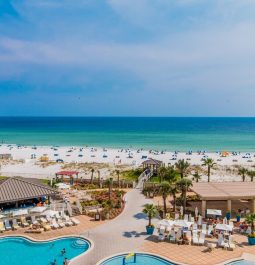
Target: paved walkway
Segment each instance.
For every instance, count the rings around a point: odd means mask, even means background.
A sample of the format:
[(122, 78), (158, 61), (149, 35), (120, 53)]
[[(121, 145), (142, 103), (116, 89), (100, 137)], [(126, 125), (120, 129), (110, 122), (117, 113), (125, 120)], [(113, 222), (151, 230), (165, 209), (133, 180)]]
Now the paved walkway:
[(140, 190), (134, 189), (126, 194), (126, 205), (122, 214), (113, 220), (99, 226), (83, 234), (86, 237), (90, 239), (94, 242), (94, 249), (90, 252), (76, 260), (73, 264), (76, 265), (94, 265), (101, 259), (116, 253), (125, 251), (130, 252), (138, 249), (144, 242), (144, 240), (147, 236), (145, 232), (145, 226), (148, 224), (147, 217), (142, 213), (143, 205), (151, 202), (142, 195)]

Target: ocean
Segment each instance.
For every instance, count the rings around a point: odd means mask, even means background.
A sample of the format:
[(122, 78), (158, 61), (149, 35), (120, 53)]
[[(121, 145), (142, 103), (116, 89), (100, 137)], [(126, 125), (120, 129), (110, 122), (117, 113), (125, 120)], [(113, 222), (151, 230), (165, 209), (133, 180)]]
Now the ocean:
[(178, 151), (198, 150), (215, 151), (225, 150), (230, 151), (255, 151), (255, 118), (169, 118), (111, 117), (0, 117), (0, 141), (5, 144), (67, 146), (87, 146), (121, 148), (142, 148), (146, 149)]

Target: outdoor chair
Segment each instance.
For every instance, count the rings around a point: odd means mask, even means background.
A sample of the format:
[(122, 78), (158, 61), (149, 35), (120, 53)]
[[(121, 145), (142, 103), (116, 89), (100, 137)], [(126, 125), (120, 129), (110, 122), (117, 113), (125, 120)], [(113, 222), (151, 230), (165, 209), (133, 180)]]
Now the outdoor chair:
[(199, 245), (204, 245), (205, 241), (205, 234), (203, 233), (201, 233), (199, 239), (199, 243), (198, 241)]
[(198, 235), (195, 231), (195, 234), (193, 231), (192, 242), (194, 245), (198, 245), (199, 243)]
[(212, 235), (213, 227), (214, 226), (210, 225), (209, 224), (207, 232), (207, 236), (211, 237)]
[(60, 228), (59, 227), (59, 226), (57, 222), (56, 223), (56, 219), (52, 219), (51, 227), (54, 229)]
[(35, 216), (31, 216), (31, 223), (35, 225), (39, 224), (37, 220), (36, 221)]
[(206, 235), (207, 233), (207, 224), (202, 224), (202, 233)]
[(14, 219), (12, 221), (12, 226), (13, 230), (17, 230), (19, 227), (18, 223), (17, 225), (17, 221), (18, 220)]
[(29, 223), (27, 222), (25, 217), (21, 217), (21, 225), (24, 227), (28, 227), (29, 225)]
[(175, 244), (176, 240), (176, 235), (174, 230), (171, 230), (170, 234), (169, 239), (170, 242), (174, 242)]
[(218, 247), (223, 247), (224, 249), (225, 245), (224, 239), (222, 234), (220, 234), (218, 235), (218, 239), (217, 243)]

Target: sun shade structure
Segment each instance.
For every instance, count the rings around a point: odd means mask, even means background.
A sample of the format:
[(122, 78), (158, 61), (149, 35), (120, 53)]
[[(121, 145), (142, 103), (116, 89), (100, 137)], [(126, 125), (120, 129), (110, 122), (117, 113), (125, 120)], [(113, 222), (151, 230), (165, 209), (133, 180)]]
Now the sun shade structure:
[(13, 177), (5, 180), (0, 183), (0, 204), (12, 202), (16, 202), (30, 199), (56, 195), (58, 193), (56, 189), (51, 188), (47, 186), (31, 182), (20, 178)]
[(147, 169), (146, 168), (151, 170), (151, 171), (156, 173), (158, 170), (163, 164), (163, 162), (155, 159), (149, 158), (149, 159), (143, 162), (142, 161), (143, 169)]
[(210, 215), (221, 216), (222, 215), (222, 211), (221, 210), (213, 209), (207, 209), (207, 214)]
[(255, 182), (209, 182), (205, 183), (193, 183), (193, 186), (191, 188), (200, 198), (202, 201), (202, 214), (205, 218), (206, 208), (206, 201), (227, 201), (227, 209), (231, 214), (232, 207), (231, 209), (232, 201), (237, 200), (247, 200), (251, 201), (251, 212), (255, 213)]

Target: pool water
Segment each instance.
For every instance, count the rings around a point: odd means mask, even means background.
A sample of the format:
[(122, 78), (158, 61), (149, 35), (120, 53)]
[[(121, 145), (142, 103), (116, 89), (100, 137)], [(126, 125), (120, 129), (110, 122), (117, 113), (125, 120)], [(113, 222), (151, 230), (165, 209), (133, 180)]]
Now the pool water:
[[(34, 242), (29, 240), (22, 237), (6, 237), (0, 239), (0, 251), (1, 255), (0, 260), (0, 265), (50, 265), (56, 260), (56, 265), (63, 265), (64, 259), (66, 258), (69, 260), (83, 253), (88, 250), (90, 246), (89, 242), (83, 239), (76, 237), (71, 237), (58, 239), (50, 241), (40, 242)], [(65, 248), (66, 252), (64, 255), (60, 252)]]
[(253, 262), (251, 261), (242, 260), (234, 262), (227, 264), (230, 265), (255, 265), (255, 261)]
[[(175, 264), (170, 262), (155, 256), (146, 254), (136, 254), (136, 262), (134, 262), (134, 257), (131, 257), (129, 258), (125, 261), (125, 265), (173, 265)], [(109, 259), (103, 262), (101, 265), (123, 265), (123, 259), (124, 255), (120, 255), (122, 256), (117, 256)]]

